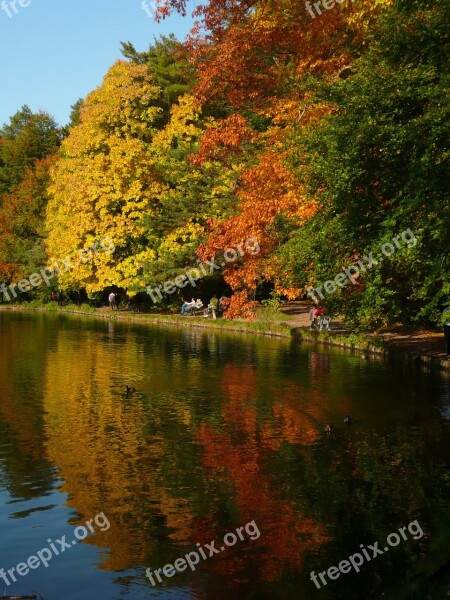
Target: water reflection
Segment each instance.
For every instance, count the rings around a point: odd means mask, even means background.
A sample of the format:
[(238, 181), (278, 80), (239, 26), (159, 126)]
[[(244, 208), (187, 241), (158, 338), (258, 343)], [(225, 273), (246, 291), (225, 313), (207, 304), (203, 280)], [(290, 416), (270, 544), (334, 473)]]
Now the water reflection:
[[(46, 538), (50, 519), (61, 528), (79, 525), (103, 510), (112, 527), (90, 539), (65, 559), (60, 589), (46, 572), (33, 574), (34, 587), (48, 592), (48, 599), (77, 582), (81, 570), (91, 597), (114, 598), (128, 591), (134, 599), (154, 595), (177, 598), (322, 598), (379, 597), (381, 591), (402, 583), (414, 561), (429, 550), (429, 539), (448, 538), (438, 523), (448, 518), (448, 418), (450, 388), (444, 379), (377, 361), (363, 365), (357, 356), (298, 347), (289, 341), (216, 334), (200, 331), (144, 328), (72, 318), (0, 313), (1, 386), (0, 421), (1, 496), (7, 504), (2, 513), (2, 527), (21, 542), (16, 554), (22, 560), (32, 552), (27, 549)], [(357, 550), (358, 545), (380, 538), (417, 517), (427, 534), (423, 540), (397, 548), (388, 558), (368, 567), (363, 577), (350, 576), (317, 593), (309, 578), (309, 571), (326, 569)], [(160, 568), (194, 549), (197, 543), (208, 543), (254, 519), (262, 534), (256, 542), (247, 540), (199, 565), (195, 573), (181, 573), (155, 590), (145, 578), (145, 567)], [(356, 418), (355, 427), (344, 427), (342, 420), (348, 412)], [(122, 393), (126, 384), (138, 388), (129, 398)], [(335, 428), (329, 437), (323, 431), (328, 422)], [(41, 528), (40, 538), (32, 528)]]
[(441, 410), (440, 408), (441, 415), (446, 421), (450, 421), (450, 381), (447, 381), (442, 382), (441, 405)]

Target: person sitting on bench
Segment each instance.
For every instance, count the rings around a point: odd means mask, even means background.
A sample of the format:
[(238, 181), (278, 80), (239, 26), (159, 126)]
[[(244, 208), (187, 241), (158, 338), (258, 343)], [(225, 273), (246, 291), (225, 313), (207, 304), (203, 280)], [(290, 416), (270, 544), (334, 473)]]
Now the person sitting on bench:
[(181, 310), (181, 315), (186, 315), (195, 307), (196, 303), (195, 299), (193, 297), (191, 301), (192, 302), (186, 302), (182, 305)]
[(201, 299), (192, 299), (192, 303), (184, 303), (188, 306), (184, 309), (184, 313), (183, 310), (183, 306), (182, 308), (182, 312), (181, 314), (185, 315), (194, 314), (199, 311), (203, 309), (203, 303)]
[(320, 321), (321, 318), (324, 312), (324, 309), (316, 306), (311, 308), (309, 315), (310, 321), (310, 329), (317, 329), (319, 325)]
[(200, 299), (197, 299), (194, 306), (192, 310), (194, 313), (202, 310), (204, 306), (203, 303), (204, 302)]

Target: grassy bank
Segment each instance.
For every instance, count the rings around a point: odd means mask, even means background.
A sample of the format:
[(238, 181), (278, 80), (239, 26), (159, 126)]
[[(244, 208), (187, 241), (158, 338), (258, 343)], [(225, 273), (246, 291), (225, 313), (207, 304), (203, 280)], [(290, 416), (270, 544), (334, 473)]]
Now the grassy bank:
[(26, 305), (0, 305), (0, 310), (19, 311), (30, 311), (80, 315), (109, 320), (135, 322), (153, 325), (168, 325), (178, 327), (192, 327), (208, 329), (251, 333), (270, 336), (285, 337), (291, 337), (293, 328), (279, 318), (263, 318), (253, 321), (228, 321), (224, 319), (214, 320), (210, 318), (198, 317), (182, 317), (181, 315), (141, 313), (136, 313), (124, 311), (113, 311), (105, 309), (96, 309), (86, 305), (67, 305), (59, 307), (54, 303), (36, 306), (31, 303)]

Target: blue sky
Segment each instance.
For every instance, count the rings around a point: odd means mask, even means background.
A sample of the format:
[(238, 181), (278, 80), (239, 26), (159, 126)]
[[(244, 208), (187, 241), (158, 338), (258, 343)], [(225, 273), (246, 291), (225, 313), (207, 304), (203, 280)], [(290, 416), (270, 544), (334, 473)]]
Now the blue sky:
[[(139, 51), (146, 50), (155, 37), (173, 32), (180, 39), (184, 39), (192, 24), (192, 19), (175, 15), (158, 24), (148, 17), (141, 4), (142, 0), (13, 0), (3, 0), (12, 16), (0, 8), (0, 47), (1, 51), (0, 72), (1, 91), (0, 96), (0, 126), (25, 103), (34, 111), (42, 109), (53, 115), (60, 124), (66, 124), (70, 113), (70, 106), (100, 84), (108, 68), (120, 57), (120, 41), (131, 41)], [(16, 15), (10, 5), (15, 2), (18, 11)], [(20, 1), (26, 6), (21, 8)]]

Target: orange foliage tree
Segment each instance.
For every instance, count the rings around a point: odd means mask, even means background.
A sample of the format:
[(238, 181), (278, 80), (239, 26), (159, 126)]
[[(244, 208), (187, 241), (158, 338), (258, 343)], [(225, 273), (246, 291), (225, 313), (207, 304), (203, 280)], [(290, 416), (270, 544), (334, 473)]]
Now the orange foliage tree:
[[(290, 228), (298, 227), (315, 213), (317, 206), (305, 193), (300, 169), (295, 174), (287, 162), (292, 153), (301, 154), (301, 150), (291, 147), (290, 139), (294, 130), (319, 120), (333, 108), (313, 102), (312, 85), (307, 81), (336, 76), (351, 60), (352, 49), (360, 47), (364, 40), (364, 27), (383, 0), (374, 3), (364, 0), (358, 8), (349, 3), (325, 12), (313, 20), (303, 4), (285, 0), (211, 0), (195, 9), (194, 14), (198, 20), (185, 45), (198, 72), (197, 97), (202, 104), (214, 103), (231, 115), (217, 122), (204, 133), (199, 150), (193, 161), (196, 165), (215, 158), (227, 162), (227, 155), (240, 153), (246, 157), (246, 163), (235, 186), (235, 203), (229, 206), (229, 215), (221, 221), (209, 220), (210, 234), (207, 242), (200, 247), (198, 255), (205, 259), (254, 235), (258, 240), (262, 251), (256, 256), (247, 256), (227, 266), (224, 275), (234, 293), (227, 316), (248, 315), (254, 305), (252, 297), (259, 281), (273, 281), (276, 290), (293, 298), (302, 291), (294, 286), (285, 290), (277, 280), (277, 264), (273, 253), (285, 240)], [(164, 18), (172, 11), (186, 12), (186, 2), (182, 0), (168, 0), (160, 3), (159, 17)]]

